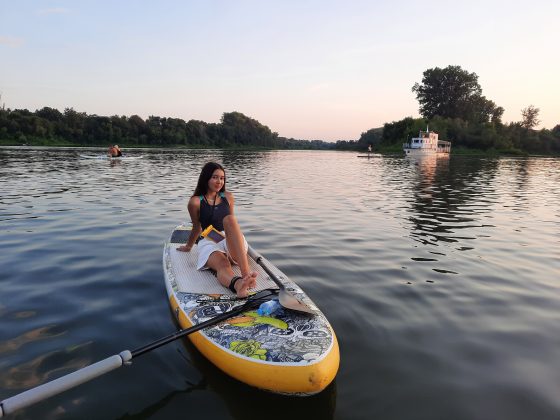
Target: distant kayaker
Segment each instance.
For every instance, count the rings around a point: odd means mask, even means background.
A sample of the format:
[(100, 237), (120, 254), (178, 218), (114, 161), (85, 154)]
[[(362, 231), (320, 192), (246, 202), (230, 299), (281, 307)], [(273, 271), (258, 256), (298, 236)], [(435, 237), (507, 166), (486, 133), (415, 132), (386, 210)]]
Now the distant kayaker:
[[(242, 233), (234, 213), (234, 195), (226, 190), (226, 180), (225, 169), (217, 163), (209, 162), (204, 165), (200, 174), (196, 188), (188, 203), (188, 209), (193, 227), (188, 240), (186, 244), (177, 248), (180, 251), (189, 252), (203, 231), (212, 226), (217, 232), (202, 239), (198, 243), (198, 257), (197, 270), (211, 269), (215, 271), (219, 282), (224, 286), (228, 288), (239, 297), (247, 297), (249, 289), (256, 287), (257, 273), (250, 271), (247, 254), (248, 245)], [(236, 276), (232, 268), (231, 262), (239, 265), (241, 276)], [(226, 236), (223, 240), (219, 233)]]
[(108, 156), (111, 157), (120, 157), (122, 156), (122, 152), (117, 144), (109, 147)]

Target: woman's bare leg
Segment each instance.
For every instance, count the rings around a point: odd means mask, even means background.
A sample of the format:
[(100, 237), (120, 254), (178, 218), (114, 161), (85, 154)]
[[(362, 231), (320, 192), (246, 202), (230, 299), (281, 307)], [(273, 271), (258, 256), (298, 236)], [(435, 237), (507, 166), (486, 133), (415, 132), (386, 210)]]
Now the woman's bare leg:
[(256, 286), (257, 272), (251, 272), (247, 257), (247, 253), (245, 249), (243, 236), (237, 220), (234, 215), (229, 215), (224, 218), (223, 222), (226, 238), (228, 250), (232, 258), (239, 266), (243, 278), (249, 280), (249, 288), (252, 288)]
[[(210, 256), (206, 264), (210, 268), (216, 271), (216, 275), (219, 281), (224, 287), (229, 288), (230, 282), (235, 276), (228, 258), (225, 254), (219, 251), (215, 251)], [(244, 277), (236, 282), (235, 285), (236, 292), (238, 297), (246, 297), (248, 294), (248, 290), (251, 286), (251, 279)]]

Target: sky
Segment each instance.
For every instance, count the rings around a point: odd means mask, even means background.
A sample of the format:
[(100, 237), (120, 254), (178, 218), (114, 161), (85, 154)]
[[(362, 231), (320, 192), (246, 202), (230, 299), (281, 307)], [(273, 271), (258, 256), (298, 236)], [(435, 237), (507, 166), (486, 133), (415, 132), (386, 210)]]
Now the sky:
[(89, 114), (155, 116), (218, 122), (224, 112), (238, 111), (259, 121), (281, 136), (295, 139), (357, 140), (364, 131), (410, 116), (419, 118), (418, 103), (411, 89), (427, 69), (455, 65), (478, 75), (483, 95), (505, 109), (503, 122), (521, 121), (521, 110), (531, 104), (540, 109), (540, 128), (551, 128), (560, 123), (560, 2), (553, 0), (389, 1), (297, 0), (103, 1), (0, 0), (0, 95), (6, 108), (36, 110), (47, 106), (59, 109), (71, 108)]

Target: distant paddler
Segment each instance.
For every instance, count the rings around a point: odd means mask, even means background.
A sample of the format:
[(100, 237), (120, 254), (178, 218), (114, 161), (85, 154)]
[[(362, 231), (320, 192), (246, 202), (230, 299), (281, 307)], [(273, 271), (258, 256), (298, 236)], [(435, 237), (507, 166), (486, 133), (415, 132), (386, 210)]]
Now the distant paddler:
[(109, 146), (108, 155), (108, 157), (120, 157), (122, 156), (122, 152), (118, 145), (112, 145), (114, 146)]

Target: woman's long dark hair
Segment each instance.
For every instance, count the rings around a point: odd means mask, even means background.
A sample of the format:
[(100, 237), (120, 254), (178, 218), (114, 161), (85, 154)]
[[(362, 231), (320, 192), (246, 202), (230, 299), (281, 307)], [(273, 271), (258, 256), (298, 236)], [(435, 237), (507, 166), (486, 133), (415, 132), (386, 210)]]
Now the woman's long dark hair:
[[(204, 165), (201, 171), (193, 196), (198, 196), (207, 194), (208, 188), (208, 183), (216, 169), (219, 169), (223, 171), (225, 177), (225, 170), (220, 164), (213, 162), (209, 162)], [(226, 192), (226, 179), (224, 179), (224, 184), (219, 192)]]

